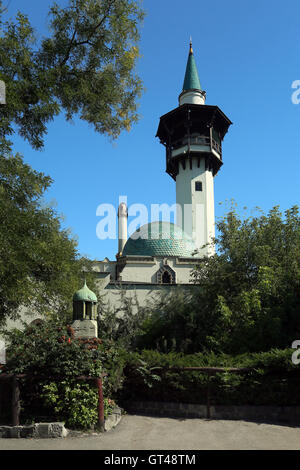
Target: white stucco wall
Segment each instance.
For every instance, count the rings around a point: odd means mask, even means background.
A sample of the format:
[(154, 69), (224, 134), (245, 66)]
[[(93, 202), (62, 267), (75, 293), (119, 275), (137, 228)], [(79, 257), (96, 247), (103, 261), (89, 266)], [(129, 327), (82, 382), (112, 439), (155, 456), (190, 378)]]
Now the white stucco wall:
[(199, 90), (194, 89), (196, 90), (191, 90), (185, 91), (179, 95), (179, 104), (180, 106), (187, 103), (192, 104), (204, 105), (205, 103), (205, 95)]
[(0, 340), (4, 342), (4, 337), (1, 333), (1, 329), (10, 331), (11, 330), (15, 329), (22, 330), (23, 328), (23, 321), (27, 324), (29, 324), (36, 319), (41, 318), (42, 318), (42, 316), (31, 309), (23, 307), (22, 307), (18, 310), (21, 316), (18, 320), (7, 319), (5, 323), (1, 326), (0, 333)]
[(180, 261), (180, 258), (172, 257), (155, 257), (154, 261), (150, 261), (145, 263), (141, 262), (134, 262), (130, 260), (128, 262), (120, 274), (123, 281), (132, 282), (157, 283), (157, 273), (159, 269), (166, 265), (170, 267), (175, 272), (177, 284), (185, 284), (190, 283), (191, 277), (191, 272), (194, 266), (194, 263), (184, 262)]
[[(111, 280), (109, 275), (99, 272), (98, 286), (99, 290), (98, 292), (102, 302), (108, 307), (115, 311), (121, 308), (121, 290), (125, 293), (126, 297), (135, 298), (141, 307), (147, 304), (160, 292), (171, 292), (181, 285), (186, 286), (192, 282), (191, 273), (198, 261), (194, 261), (173, 257), (154, 257), (153, 260), (146, 261), (140, 261), (128, 258), (127, 263), (120, 274), (122, 281)], [(176, 285), (161, 284), (157, 284), (157, 273), (162, 266), (167, 266), (175, 272), (175, 281)]]
[(113, 275), (115, 274), (116, 265), (116, 261), (111, 261), (107, 258), (106, 258), (102, 261), (94, 261), (93, 264), (93, 270), (94, 272), (105, 273)]
[[(133, 313), (136, 313), (137, 309), (136, 302), (137, 302), (139, 306), (150, 306), (152, 301), (153, 301), (162, 293), (171, 293), (179, 287), (175, 285), (171, 287), (166, 285), (155, 285), (151, 286), (139, 285), (135, 285), (123, 285), (122, 288), (124, 295), (128, 298), (133, 299)], [(101, 299), (104, 303), (106, 307), (110, 307), (112, 310), (117, 311), (118, 314), (122, 315), (121, 298), (121, 288), (117, 286), (110, 286), (110, 288), (100, 292)], [(101, 332), (99, 332), (99, 333), (101, 337)]]
[[(184, 231), (194, 238), (197, 247), (199, 248), (203, 245), (211, 242), (211, 237), (214, 237), (215, 230), (214, 207), (214, 184), (212, 172), (205, 169), (205, 159), (201, 157), (199, 169), (197, 158), (193, 158), (192, 170), (187, 159), (185, 169), (179, 164), (179, 172), (176, 178), (176, 203), (181, 206), (182, 214), (182, 218)], [(196, 191), (195, 184), (198, 181), (202, 183), (202, 191)], [(200, 251), (200, 254), (208, 254), (207, 249)], [(177, 224), (180, 224), (180, 222), (177, 217)]]

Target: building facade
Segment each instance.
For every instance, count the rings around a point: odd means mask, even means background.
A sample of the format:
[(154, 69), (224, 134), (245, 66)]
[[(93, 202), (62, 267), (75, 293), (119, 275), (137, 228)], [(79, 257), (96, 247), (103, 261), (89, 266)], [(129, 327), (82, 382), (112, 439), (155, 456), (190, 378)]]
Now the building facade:
[(222, 150), (222, 141), (232, 123), (218, 107), (205, 104), (206, 92), (202, 91), (191, 42), (184, 79), (183, 88), (178, 99), (178, 106), (160, 118), (156, 136), (165, 147), (166, 171), (176, 183), (176, 225), (166, 221), (154, 221), (141, 227), (128, 238), (127, 233), (127, 208), (124, 203), (120, 204), (118, 211), (118, 252), (114, 261), (104, 260), (95, 263), (94, 269), (98, 276), (100, 293), (106, 303), (114, 307), (118, 305), (121, 290), (130, 296), (135, 295), (140, 304), (146, 303), (154, 292), (169, 291), (176, 286), (191, 286), (191, 272), (200, 259), (214, 253), (213, 239), (215, 234), (214, 195), (214, 178), (223, 163)]

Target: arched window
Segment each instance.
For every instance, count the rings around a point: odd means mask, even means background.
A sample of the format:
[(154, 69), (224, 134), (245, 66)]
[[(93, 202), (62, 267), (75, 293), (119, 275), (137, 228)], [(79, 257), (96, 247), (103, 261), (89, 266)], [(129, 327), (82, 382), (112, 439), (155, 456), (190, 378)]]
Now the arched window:
[(171, 284), (172, 278), (171, 280), (171, 275), (168, 271), (164, 271), (162, 277), (162, 283), (165, 284)]
[(176, 282), (176, 277), (175, 272), (167, 265), (163, 265), (159, 270), (156, 275), (156, 282), (159, 284), (175, 284)]

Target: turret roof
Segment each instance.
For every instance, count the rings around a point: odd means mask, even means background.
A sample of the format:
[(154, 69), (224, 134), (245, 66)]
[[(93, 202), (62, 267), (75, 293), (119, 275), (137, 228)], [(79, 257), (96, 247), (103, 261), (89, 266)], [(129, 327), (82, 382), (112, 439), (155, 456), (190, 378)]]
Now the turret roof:
[(82, 301), (97, 302), (97, 298), (95, 294), (89, 289), (85, 280), (84, 286), (74, 294), (73, 299), (73, 301)]
[(190, 47), (188, 59), (186, 69), (183, 87), (183, 91), (194, 89), (202, 90), (200, 83), (199, 77), (195, 60), (192, 47), (192, 43), (190, 41)]

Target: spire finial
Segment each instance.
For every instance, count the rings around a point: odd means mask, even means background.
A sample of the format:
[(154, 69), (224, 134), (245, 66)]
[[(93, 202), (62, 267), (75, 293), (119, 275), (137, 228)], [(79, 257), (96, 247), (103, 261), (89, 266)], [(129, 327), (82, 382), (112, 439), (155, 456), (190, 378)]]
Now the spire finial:
[(192, 38), (190, 35), (190, 51), (188, 52), (193, 53), (192, 44)]

